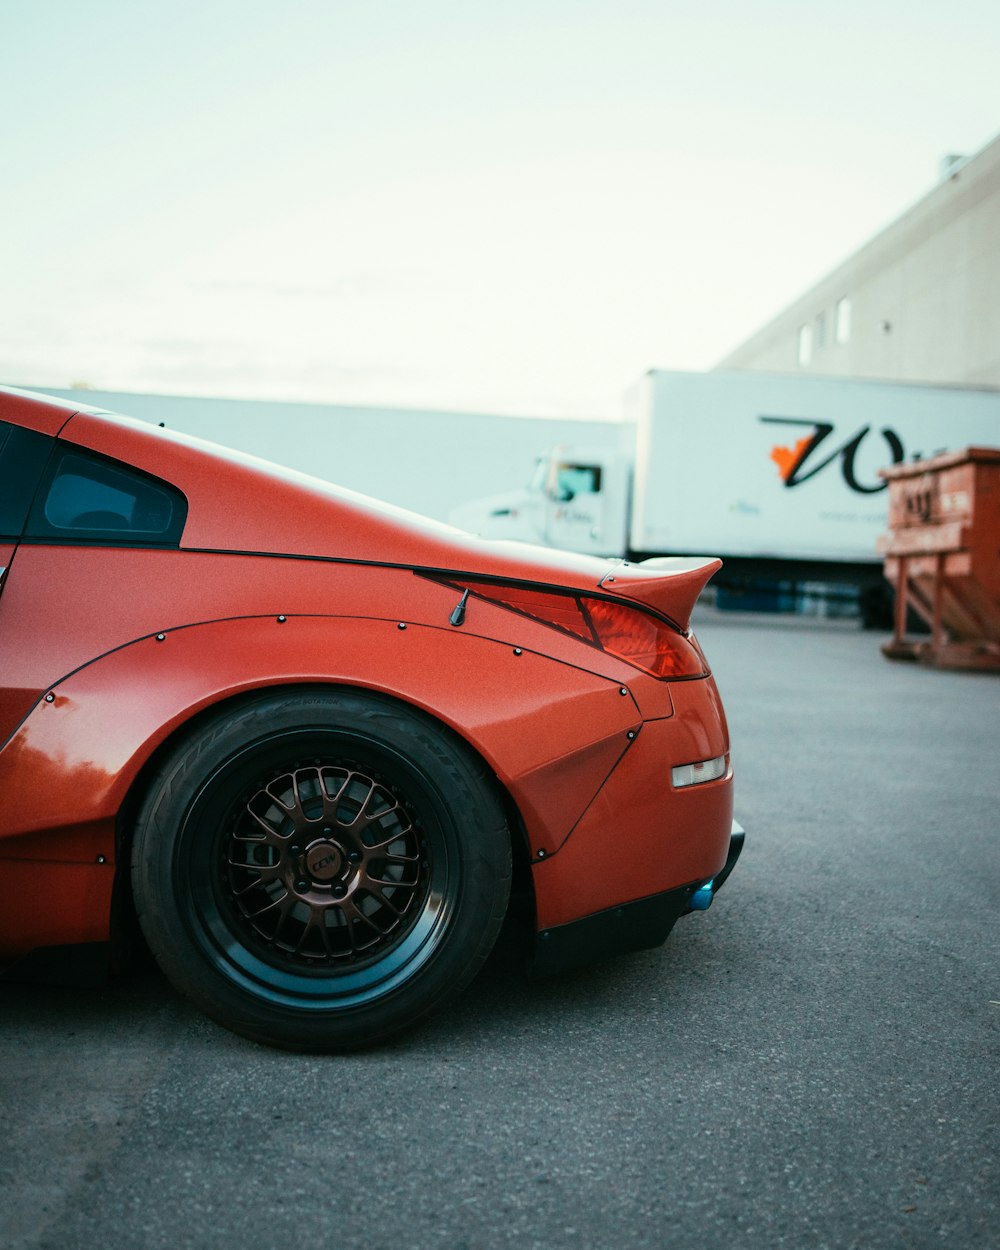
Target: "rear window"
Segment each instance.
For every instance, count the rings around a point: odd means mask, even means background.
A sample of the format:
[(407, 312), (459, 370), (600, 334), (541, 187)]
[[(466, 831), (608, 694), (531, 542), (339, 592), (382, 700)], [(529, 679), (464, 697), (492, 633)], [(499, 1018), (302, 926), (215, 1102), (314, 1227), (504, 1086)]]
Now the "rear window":
[(58, 456), (31, 511), (25, 536), (34, 540), (98, 542), (126, 545), (178, 545), (183, 528), (187, 506), (183, 495), (169, 484), (134, 469), (83, 451), (64, 449)]

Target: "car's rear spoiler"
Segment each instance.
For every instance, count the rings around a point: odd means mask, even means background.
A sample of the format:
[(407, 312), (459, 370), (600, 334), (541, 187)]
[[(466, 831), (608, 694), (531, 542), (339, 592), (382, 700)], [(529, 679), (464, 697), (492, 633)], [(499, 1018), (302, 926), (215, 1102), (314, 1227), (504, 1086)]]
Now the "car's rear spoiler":
[(602, 591), (614, 593), (651, 608), (668, 617), (684, 631), (688, 629), (692, 611), (699, 595), (715, 572), (722, 567), (722, 561), (716, 558), (698, 559), (679, 557), (653, 558), (636, 564), (621, 563), (602, 578), (599, 587)]

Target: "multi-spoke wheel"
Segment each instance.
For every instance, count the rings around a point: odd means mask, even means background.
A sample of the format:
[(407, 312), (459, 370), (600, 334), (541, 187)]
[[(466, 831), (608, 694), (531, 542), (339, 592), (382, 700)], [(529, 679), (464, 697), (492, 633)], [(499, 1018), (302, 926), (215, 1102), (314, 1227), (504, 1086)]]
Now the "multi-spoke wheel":
[(199, 728), (164, 765), (141, 811), (133, 847), (133, 885), (139, 917), (151, 948), (175, 984), (220, 1022), (254, 1039), (300, 1049), (348, 1049), (389, 1036), (433, 1010), (471, 979), (490, 951), (504, 914), (510, 881), (510, 841), (494, 785), (467, 749), (422, 714), (377, 696), (321, 691), (263, 696)]
[(227, 902), (245, 922), (248, 933), (272, 952), (294, 957), (311, 966), (341, 966), (374, 956), (394, 945), (416, 915), (431, 872), (429, 845), (401, 800), (376, 778), (348, 767), (325, 765), (317, 761), (270, 779), (242, 802), (231, 823), (227, 840)]

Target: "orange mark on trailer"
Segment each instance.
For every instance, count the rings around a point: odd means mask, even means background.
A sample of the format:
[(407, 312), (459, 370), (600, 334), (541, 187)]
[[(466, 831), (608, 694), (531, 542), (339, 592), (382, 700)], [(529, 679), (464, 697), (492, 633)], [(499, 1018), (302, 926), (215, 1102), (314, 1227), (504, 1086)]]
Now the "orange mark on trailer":
[(787, 481), (798, 464), (801, 457), (808, 445), (812, 442), (812, 438), (807, 436), (799, 440), (790, 448), (782, 446), (776, 446), (771, 449), (770, 457), (778, 467), (782, 480)]

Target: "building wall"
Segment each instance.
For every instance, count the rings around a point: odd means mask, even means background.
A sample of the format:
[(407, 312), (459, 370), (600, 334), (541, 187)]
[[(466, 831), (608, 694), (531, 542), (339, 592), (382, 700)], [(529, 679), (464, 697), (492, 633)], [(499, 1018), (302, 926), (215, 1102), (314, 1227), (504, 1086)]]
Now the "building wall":
[[(974, 157), (953, 164), (940, 182), (924, 199), (875, 237), (786, 310), (719, 362), (717, 368), (765, 370), (947, 384), (1000, 386), (1000, 136)], [(837, 334), (838, 310), (849, 313), (849, 331)]]

